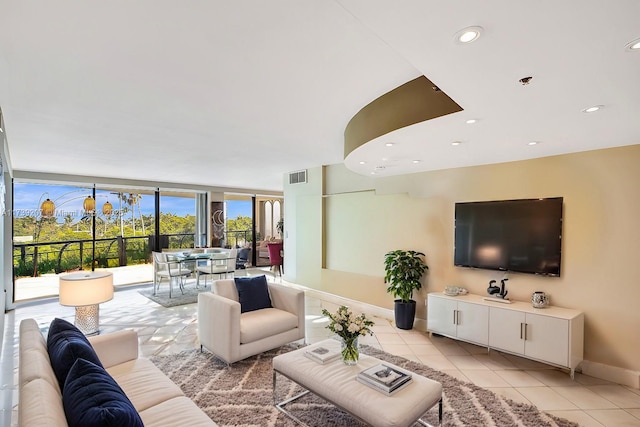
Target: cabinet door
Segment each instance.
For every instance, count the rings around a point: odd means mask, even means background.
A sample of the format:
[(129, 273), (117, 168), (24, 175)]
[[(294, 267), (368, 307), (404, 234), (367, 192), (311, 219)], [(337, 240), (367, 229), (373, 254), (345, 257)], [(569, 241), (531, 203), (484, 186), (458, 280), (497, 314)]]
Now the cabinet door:
[(489, 307), (482, 305), (458, 301), (457, 307), (458, 311), (457, 320), (457, 337), (461, 339), (483, 345), (488, 345), (488, 335)]
[(456, 337), (456, 328), (454, 316), (457, 305), (456, 301), (443, 298), (435, 297), (429, 294), (428, 298), (427, 327), (430, 332), (438, 333), (452, 337)]
[(525, 344), (525, 355), (529, 357), (563, 366), (569, 366), (569, 321), (566, 319), (561, 319), (547, 316), (528, 313), (526, 316), (527, 330)]
[(514, 310), (491, 307), (489, 311), (489, 346), (493, 348), (500, 349), (514, 353), (520, 354), (524, 354), (524, 334), (525, 314)]

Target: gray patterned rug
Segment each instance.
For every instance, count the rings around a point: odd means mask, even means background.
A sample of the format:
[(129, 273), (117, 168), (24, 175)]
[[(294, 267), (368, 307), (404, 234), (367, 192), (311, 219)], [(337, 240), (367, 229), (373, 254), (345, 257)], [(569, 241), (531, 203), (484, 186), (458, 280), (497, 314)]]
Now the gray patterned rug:
[[(292, 427), (297, 425), (273, 406), (272, 376), (271, 361), (274, 356), (293, 350), (297, 346), (289, 345), (235, 363), (229, 367), (210, 353), (197, 350), (188, 351), (173, 355), (152, 357), (152, 361), (182, 389), (186, 395), (191, 399), (220, 426), (283, 426)], [(443, 426), (483, 426), (578, 427), (575, 423), (541, 412), (534, 406), (517, 403), (499, 396), (490, 391), (469, 383), (463, 382), (444, 373), (415, 362), (389, 354), (368, 346), (360, 346), (363, 352), (442, 383), (444, 408)], [(313, 426), (351, 427), (364, 425), (347, 414), (311, 393), (286, 407), (306, 423)], [(279, 400), (292, 396), (300, 391), (299, 387), (283, 377), (278, 377), (278, 387), (276, 391)], [(437, 405), (422, 418), (430, 424), (437, 425)]]
[(184, 288), (184, 295), (180, 290), (178, 285), (174, 285), (171, 297), (169, 297), (169, 289), (168, 284), (162, 283), (161, 287), (158, 290), (156, 295), (153, 295), (153, 285), (151, 284), (149, 288), (145, 288), (137, 291), (142, 295), (166, 308), (182, 305), (196, 303), (198, 294), (204, 291), (211, 292), (211, 287), (210, 282), (206, 287), (201, 283), (200, 287), (196, 289), (194, 283), (188, 283)]

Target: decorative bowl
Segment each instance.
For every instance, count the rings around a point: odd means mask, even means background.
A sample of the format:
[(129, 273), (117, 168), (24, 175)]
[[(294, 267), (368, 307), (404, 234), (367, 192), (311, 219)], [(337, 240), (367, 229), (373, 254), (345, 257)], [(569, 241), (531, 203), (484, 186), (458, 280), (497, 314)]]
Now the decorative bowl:
[(532, 302), (532, 306), (535, 308), (543, 308), (548, 307), (549, 303), (549, 298), (545, 293), (540, 291), (537, 291), (532, 294), (531, 300)]

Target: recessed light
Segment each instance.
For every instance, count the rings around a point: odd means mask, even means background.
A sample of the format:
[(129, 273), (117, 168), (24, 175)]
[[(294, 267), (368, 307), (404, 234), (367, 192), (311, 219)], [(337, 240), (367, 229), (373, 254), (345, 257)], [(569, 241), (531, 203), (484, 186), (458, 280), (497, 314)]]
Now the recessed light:
[(477, 122), (477, 119), (470, 119), (466, 121), (466, 124), (473, 124)]
[(377, 172), (373, 171), (369, 173), (372, 175), (375, 175), (376, 173)]
[(639, 52), (640, 50), (640, 38), (638, 39), (636, 39), (630, 42), (625, 46), (625, 50), (629, 51), (630, 52)]
[(537, 141), (531, 141), (527, 143), (527, 145), (532, 146), (539, 144), (539, 142)]
[(362, 165), (366, 164), (366, 162), (364, 161), (360, 161), (359, 164)]
[(478, 26), (470, 26), (472, 27), (467, 27), (459, 31), (455, 35), (455, 42), (459, 44), (467, 44), (477, 40), (480, 36), (483, 31), (483, 28)]
[(383, 158), (380, 160), (385, 161), (389, 160), (387, 159), (389, 158)]
[(421, 162), (420, 160), (413, 160), (412, 162), (413, 164), (417, 164)]
[(456, 146), (457, 146), (461, 145), (461, 141), (453, 141), (451, 144), (451, 145)]
[(385, 143), (386, 148), (387, 147), (391, 147), (394, 146), (394, 143), (388, 142), (390, 143)]
[(587, 113), (592, 113), (598, 111), (604, 107), (601, 105), (596, 105), (594, 106), (593, 106), (583, 109), (582, 112)]

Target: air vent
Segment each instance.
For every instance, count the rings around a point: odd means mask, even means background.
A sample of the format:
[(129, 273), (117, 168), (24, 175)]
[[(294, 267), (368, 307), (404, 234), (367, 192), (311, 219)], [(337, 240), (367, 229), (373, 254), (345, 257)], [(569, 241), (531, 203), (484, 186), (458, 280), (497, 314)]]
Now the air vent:
[(289, 184), (293, 184), (306, 183), (307, 181), (307, 173), (306, 169), (301, 171), (291, 172), (289, 175)]

